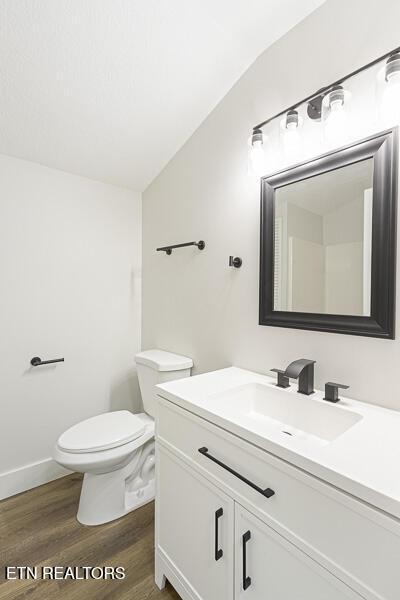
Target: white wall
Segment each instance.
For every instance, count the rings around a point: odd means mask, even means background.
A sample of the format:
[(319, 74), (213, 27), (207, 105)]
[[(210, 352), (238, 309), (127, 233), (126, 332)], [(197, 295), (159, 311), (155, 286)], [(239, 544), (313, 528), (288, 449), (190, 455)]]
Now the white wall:
[(360, 196), (349, 202), (338, 207), (323, 217), (323, 233), (325, 249), (325, 311), (332, 314), (344, 314), (363, 315), (364, 271), (363, 265), (364, 209), (364, 190), (360, 190)]
[(303, 312), (320, 313), (324, 311), (325, 307), (324, 301), (325, 287), (325, 249), (322, 244), (309, 241), (301, 238), (291, 237), (289, 240), (289, 278), (288, 285), (289, 293), (288, 310), (296, 312)]
[(363, 293), (364, 289), (363, 280), (363, 242), (349, 242), (329, 245), (325, 246), (325, 273), (326, 277), (325, 284), (325, 309), (327, 313), (334, 314), (356, 315), (363, 316)]
[[(52, 478), (59, 472), (49, 460), (55, 442), (62, 431), (80, 420), (105, 411), (126, 407), (137, 411), (139, 398), (133, 356), (140, 346), (141, 258), (141, 199), (140, 194), (9, 157), (0, 155), (0, 385), (1, 407), (0, 432), (0, 496), (7, 495)], [(65, 362), (55, 366), (30, 368), (30, 359), (36, 355), (44, 359), (65, 357)]]
[[(316, 372), (318, 387), (330, 379), (350, 384), (349, 394), (356, 398), (400, 409), (400, 396), (396, 381), (400, 358), (400, 339), (396, 341), (258, 326), (259, 216), (259, 182), (247, 176), (247, 140), (253, 125), (344, 74), (399, 45), (400, 3), (396, 0), (328, 0), (325, 4), (264, 53), (241, 79), (147, 190), (144, 195), (143, 212), (143, 348), (156, 346), (193, 356), (196, 373), (233, 364), (265, 373), (272, 367), (283, 367), (292, 359), (304, 356), (317, 359)], [(155, 252), (156, 246), (193, 240), (204, 239), (207, 245), (205, 250), (183, 249), (168, 256)], [(244, 264), (240, 270), (228, 269), (229, 254), (241, 256)]]
[[(288, 264), (287, 268), (288, 278), (288, 297), (287, 310), (303, 312), (323, 312), (325, 307), (324, 303), (325, 285), (325, 270), (324, 266), (325, 258), (325, 252), (323, 244), (323, 220), (321, 216), (287, 201), (287, 238), (284, 242), (288, 247)], [(278, 194), (281, 199), (285, 197), (285, 190), (290, 189), (290, 185), (280, 189), (281, 194)]]

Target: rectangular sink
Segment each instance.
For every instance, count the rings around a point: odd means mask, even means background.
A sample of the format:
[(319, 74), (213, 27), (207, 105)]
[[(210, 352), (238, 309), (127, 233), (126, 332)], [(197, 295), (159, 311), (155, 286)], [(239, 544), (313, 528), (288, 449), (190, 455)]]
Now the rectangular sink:
[(361, 415), (357, 413), (319, 399), (314, 395), (308, 396), (285, 390), (272, 385), (266, 385), (259, 383), (247, 383), (226, 391), (208, 396), (209, 409), (216, 414), (246, 427), (262, 435), (267, 435), (273, 431), (319, 445), (323, 445), (333, 441), (362, 419)]

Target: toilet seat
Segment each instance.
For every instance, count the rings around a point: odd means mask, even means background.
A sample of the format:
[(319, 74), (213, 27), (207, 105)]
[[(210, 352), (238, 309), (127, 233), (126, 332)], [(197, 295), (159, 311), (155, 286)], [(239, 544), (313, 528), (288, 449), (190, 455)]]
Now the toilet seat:
[(146, 425), (142, 419), (126, 410), (122, 410), (103, 414), (87, 419), (71, 427), (61, 435), (58, 441), (58, 448), (64, 452), (79, 454), (109, 450), (120, 447), (141, 437), (145, 433)]
[(155, 425), (153, 420), (142, 412), (141, 414), (134, 415), (144, 424), (144, 433), (139, 437), (122, 445), (107, 450), (73, 452), (62, 450), (58, 443), (54, 450), (54, 456), (55, 460), (70, 470), (84, 473), (88, 472), (104, 473), (124, 464), (137, 451), (154, 438), (154, 431)]

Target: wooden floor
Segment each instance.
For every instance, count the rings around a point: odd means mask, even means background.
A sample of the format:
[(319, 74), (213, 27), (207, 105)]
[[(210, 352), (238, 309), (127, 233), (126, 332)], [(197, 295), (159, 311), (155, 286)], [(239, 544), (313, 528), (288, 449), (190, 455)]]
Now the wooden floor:
[[(0, 502), (0, 600), (20, 600), (28, 598), (32, 600), (103, 600), (179, 600), (179, 596), (169, 584), (161, 593), (154, 583), (154, 504), (149, 504), (112, 523), (95, 527), (81, 526), (76, 519), (76, 515), (82, 476), (74, 474), (63, 478)], [(63, 580), (59, 581), (27, 580), (5, 580), (5, 566), (123, 566), (127, 577), (123, 580)]]

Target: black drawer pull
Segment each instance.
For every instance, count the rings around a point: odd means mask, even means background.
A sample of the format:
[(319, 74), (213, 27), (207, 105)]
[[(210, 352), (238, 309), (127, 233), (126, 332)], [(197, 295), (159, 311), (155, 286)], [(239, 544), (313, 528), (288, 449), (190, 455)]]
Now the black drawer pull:
[(223, 555), (223, 551), (219, 546), (219, 531), (218, 522), (219, 518), (223, 516), (223, 509), (221, 506), (215, 513), (215, 561), (218, 561)]
[(263, 489), (258, 486), (227, 465), (222, 462), (208, 453), (208, 448), (202, 447), (198, 449), (199, 454), (200, 453), (210, 460), (214, 462), (235, 476), (268, 499), (276, 493), (270, 488)]
[(243, 578), (242, 582), (243, 588), (243, 590), (247, 590), (247, 589), (251, 584), (251, 577), (247, 575), (247, 555), (246, 546), (247, 542), (251, 539), (251, 533), (249, 529), (248, 531), (243, 534), (242, 539), (242, 544), (243, 566), (243, 572), (242, 574)]

